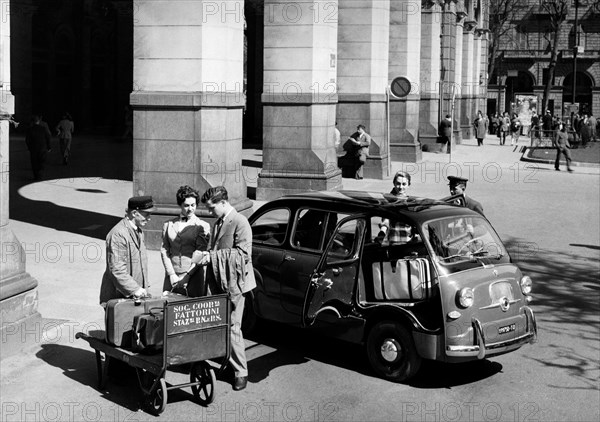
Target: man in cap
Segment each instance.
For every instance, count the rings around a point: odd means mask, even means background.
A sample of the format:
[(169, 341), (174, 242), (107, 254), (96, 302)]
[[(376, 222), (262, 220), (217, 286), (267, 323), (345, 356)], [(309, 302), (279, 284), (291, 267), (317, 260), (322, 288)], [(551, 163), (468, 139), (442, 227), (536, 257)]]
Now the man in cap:
[(140, 297), (149, 296), (148, 290), (150, 283), (148, 276), (146, 248), (142, 229), (150, 219), (151, 213), (156, 210), (151, 196), (137, 196), (129, 199), (125, 217), (113, 227), (106, 238), (106, 269), (103, 275), (100, 293), (100, 305), (105, 306), (108, 300), (117, 298)]
[(465, 206), (470, 209), (477, 212), (483, 216), (484, 214), (482, 205), (477, 201), (467, 196), (465, 192), (468, 180), (468, 179), (462, 177), (454, 176), (448, 176), (450, 194), (455, 195), (463, 194), (465, 199)]

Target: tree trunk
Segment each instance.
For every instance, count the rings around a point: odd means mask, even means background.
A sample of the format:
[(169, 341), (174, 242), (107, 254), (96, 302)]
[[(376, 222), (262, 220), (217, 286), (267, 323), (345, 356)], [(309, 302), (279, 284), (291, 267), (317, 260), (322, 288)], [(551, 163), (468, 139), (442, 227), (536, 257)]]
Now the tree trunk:
[[(545, 85), (542, 103), (542, 112), (543, 114), (545, 109), (546, 111), (549, 98), (551, 88), (553, 87), (555, 70), (557, 62), (558, 52), (558, 40), (560, 29), (560, 25), (554, 32), (552, 41), (553, 45), (552, 46), (551, 57), (549, 65), (548, 79)], [(552, 115), (554, 115), (554, 110), (551, 110)]]

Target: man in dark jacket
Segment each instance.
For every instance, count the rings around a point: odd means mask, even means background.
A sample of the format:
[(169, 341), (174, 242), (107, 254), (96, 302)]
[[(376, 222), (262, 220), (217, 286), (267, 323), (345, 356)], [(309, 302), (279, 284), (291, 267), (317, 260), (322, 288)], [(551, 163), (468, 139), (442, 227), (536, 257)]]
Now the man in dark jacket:
[(448, 176), (449, 186), (450, 191), (451, 195), (456, 195), (463, 194), (465, 199), (465, 206), (470, 209), (477, 212), (483, 216), (484, 214), (482, 205), (477, 201), (467, 196), (465, 192), (467, 184), (468, 179), (460, 177), (454, 176)]
[(47, 127), (43, 125), (39, 115), (34, 115), (32, 118), (32, 124), (26, 135), (26, 144), (29, 150), (33, 175), (35, 180), (41, 180), (43, 175), (44, 165), (46, 160), (47, 154), (51, 149), (51, 134)]
[(444, 119), (439, 123), (438, 130), (439, 142), (442, 143), (441, 150), (442, 151), (444, 150), (444, 146), (446, 146), (446, 153), (450, 153), (451, 144), (450, 146), (451, 139), (452, 127), (451, 116), (447, 114)]

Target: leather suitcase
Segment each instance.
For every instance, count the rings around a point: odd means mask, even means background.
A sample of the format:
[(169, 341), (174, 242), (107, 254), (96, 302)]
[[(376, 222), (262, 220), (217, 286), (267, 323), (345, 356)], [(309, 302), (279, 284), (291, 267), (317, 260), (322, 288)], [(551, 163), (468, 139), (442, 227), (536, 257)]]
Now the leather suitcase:
[(379, 300), (421, 300), (427, 298), (430, 286), (425, 280), (430, 280), (430, 269), (428, 259), (420, 258), (414, 258), (412, 259), (401, 259), (388, 262), (374, 262), (372, 268), (373, 272), (374, 290), (375, 298)]
[(133, 322), (133, 335), (132, 350), (143, 353), (155, 353), (163, 349), (164, 337), (164, 314), (162, 309), (151, 309), (150, 312), (135, 316)]
[(133, 321), (135, 316), (148, 313), (150, 309), (157, 308), (162, 309), (166, 300), (172, 301), (175, 300), (187, 299), (187, 297), (182, 295), (171, 293), (168, 297), (148, 298), (143, 298), (138, 300), (130, 299), (112, 299), (107, 302), (105, 315), (106, 337), (106, 342), (118, 347), (130, 348), (133, 340)]

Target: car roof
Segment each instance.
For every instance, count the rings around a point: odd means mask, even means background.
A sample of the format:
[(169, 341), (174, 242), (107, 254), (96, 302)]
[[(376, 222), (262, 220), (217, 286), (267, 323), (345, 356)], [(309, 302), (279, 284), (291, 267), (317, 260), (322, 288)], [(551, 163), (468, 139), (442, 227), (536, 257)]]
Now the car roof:
[(466, 215), (479, 216), (479, 214), (467, 208), (450, 204), (444, 201), (428, 198), (409, 196), (404, 199), (388, 193), (355, 191), (349, 190), (339, 191), (311, 191), (293, 194), (288, 194), (266, 204), (274, 206), (293, 203), (302, 205), (319, 206), (323, 208), (338, 211), (344, 211), (357, 213), (362, 212), (379, 212), (405, 215), (417, 221), (422, 221), (449, 216)]

